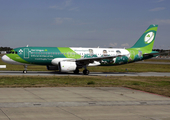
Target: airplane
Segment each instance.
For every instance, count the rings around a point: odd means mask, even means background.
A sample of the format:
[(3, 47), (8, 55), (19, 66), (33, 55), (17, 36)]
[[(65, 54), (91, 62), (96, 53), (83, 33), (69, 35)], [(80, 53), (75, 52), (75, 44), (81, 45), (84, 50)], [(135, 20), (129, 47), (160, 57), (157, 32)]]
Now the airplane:
[(79, 69), (84, 68), (83, 72), (84, 76), (89, 74), (89, 69), (88, 71), (87, 66), (109, 66), (120, 65), (139, 61), (151, 58), (156, 56), (160, 54), (156, 51), (152, 51), (158, 26), (159, 25), (151, 24), (138, 40), (131, 48), (124, 49), (118, 48), (93, 48), (71, 47), (28, 47), (30, 46), (16, 48), (12, 50), (9, 54), (2, 56), (2, 61), (3, 61), (10, 64), (23, 65), (24, 67), (23, 73), (27, 73), (27, 66), (30, 65), (46, 65), (48, 70), (58, 70), (61, 72), (73, 72), (77, 75), (79, 73)]

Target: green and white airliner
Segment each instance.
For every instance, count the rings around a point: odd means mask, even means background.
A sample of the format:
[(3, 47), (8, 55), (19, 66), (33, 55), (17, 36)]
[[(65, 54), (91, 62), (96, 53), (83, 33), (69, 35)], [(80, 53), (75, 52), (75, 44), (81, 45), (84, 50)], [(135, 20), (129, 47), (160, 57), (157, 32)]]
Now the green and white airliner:
[(93, 48), (71, 47), (21, 47), (13, 49), (10, 53), (3, 56), (2, 60), (7, 63), (19, 65), (24, 65), (24, 68), (23, 73), (27, 73), (27, 66), (30, 65), (46, 65), (48, 70), (58, 70), (61, 72), (69, 72), (73, 71), (75, 74), (79, 74), (79, 69), (84, 68), (83, 72), (84, 76), (89, 74), (89, 70), (87, 70), (87, 66), (110, 66), (126, 64), (151, 58), (158, 55), (159, 53), (155, 51), (152, 51), (158, 26), (153, 24), (148, 27), (148, 28), (138, 40), (132, 47), (127, 49), (123, 48), (124, 49), (116, 48)]

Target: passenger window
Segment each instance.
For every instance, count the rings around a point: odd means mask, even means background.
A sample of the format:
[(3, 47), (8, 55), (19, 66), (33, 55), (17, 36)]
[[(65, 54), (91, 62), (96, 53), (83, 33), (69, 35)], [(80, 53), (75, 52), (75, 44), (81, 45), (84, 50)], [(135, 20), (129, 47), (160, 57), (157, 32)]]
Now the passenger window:
[(121, 51), (119, 50), (117, 50), (116, 53), (121, 53)]
[(120, 55), (121, 53), (120, 49), (119, 51), (118, 49), (116, 52), (117, 55)]

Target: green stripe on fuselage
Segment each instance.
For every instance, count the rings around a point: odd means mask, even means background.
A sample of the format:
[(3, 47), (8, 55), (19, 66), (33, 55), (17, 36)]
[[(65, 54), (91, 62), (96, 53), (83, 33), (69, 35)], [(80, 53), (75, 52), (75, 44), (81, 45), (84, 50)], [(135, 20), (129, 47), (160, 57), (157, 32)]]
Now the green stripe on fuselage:
[(23, 59), (17, 54), (6, 54), (9, 58), (17, 62), (22, 63), (29, 64), (29, 62), (28, 62)]
[(62, 54), (63, 53), (65, 54), (63, 55), (67, 58), (72, 58), (77, 59), (81, 58), (81, 55), (78, 54), (70, 48), (68, 47), (58, 47), (58, 48)]

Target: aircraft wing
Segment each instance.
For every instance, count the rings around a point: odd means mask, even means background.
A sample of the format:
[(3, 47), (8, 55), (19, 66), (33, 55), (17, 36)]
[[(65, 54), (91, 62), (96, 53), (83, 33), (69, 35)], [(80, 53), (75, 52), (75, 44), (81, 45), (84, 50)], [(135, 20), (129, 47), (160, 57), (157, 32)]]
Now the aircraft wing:
[(117, 57), (126, 56), (124, 55), (117, 55), (113, 56), (109, 56), (97, 57), (87, 58), (73, 59), (72, 59), (68, 61), (82, 62), (93, 63), (95, 61), (100, 61), (104, 59), (112, 59)]

